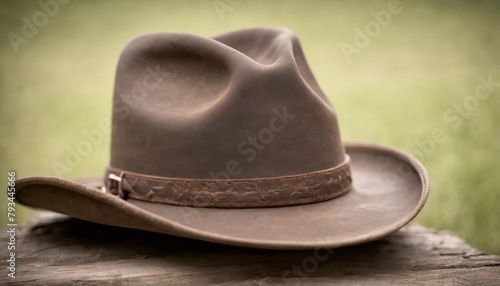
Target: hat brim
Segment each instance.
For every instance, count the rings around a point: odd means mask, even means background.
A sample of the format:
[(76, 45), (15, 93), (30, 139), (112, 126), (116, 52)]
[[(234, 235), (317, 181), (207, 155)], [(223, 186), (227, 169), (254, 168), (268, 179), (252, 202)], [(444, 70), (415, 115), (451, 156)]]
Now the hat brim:
[(144, 202), (130, 199), (126, 201), (100, 191), (101, 177), (77, 181), (72, 181), (51, 177), (31, 177), (17, 180), (16, 200), (26, 205), (58, 212), (77, 218), (97, 223), (156, 232), (231, 245), (269, 249), (310, 249), (320, 247), (339, 247), (362, 243), (378, 239), (398, 230), (413, 219), (423, 207), (429, 192), (429, 182), (427, 172), (420, 162), (410, 155), (397, 149), (370, 144), (348, 143), (344, 146), (352, 161), (351, 168), (353, 180), (353, 189), (348, 193), (338, 198), (318, 203), (283, 207), (230, 209), (214, 208), (196, 208)]

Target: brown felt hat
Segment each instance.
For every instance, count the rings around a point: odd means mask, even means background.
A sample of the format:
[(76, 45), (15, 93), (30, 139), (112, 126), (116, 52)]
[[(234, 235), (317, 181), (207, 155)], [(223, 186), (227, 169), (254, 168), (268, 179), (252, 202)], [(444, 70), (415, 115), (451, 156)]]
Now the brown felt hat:
[(370, 241), (392, 233), (411, 221), (423, 207), (429, 191), (428, 175), (422, 164), (403, 151), (371, 144), (346, 143), (341, 140), (335, 111), (313, 77), (296, 36), (287, 29), (260, 28), (237, 31), (212, 38), (176, 33), (163, 33), (143, 35), (133, 40), (122, 53), (117, 69), (113, 109), (111, 159), (103, 177), (72, 181), (53, 177), (30, 177), (17, 180), (16, 199), (23, 204), (62, 213), (77, 218), (103, 224), (151, 231), (219, 243), (267, 249), (304, 249), (320, 247), (338, 247)]

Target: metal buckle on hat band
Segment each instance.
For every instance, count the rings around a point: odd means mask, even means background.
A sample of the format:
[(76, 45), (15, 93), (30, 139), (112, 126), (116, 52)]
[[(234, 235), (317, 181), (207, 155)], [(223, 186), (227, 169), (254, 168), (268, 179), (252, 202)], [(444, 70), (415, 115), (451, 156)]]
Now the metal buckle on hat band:
[(108, 193), (119, 197), (125, 200), (126, 200), (126, 194), (127, 193), (123, 192), (122, 185), (124, 173), (122, 171), (119, 176), (113, 173), (109, 173), (109, 174), (106, 181), (105, 182), (104, 186), (101, 187), (101, 191), (105, 193)]

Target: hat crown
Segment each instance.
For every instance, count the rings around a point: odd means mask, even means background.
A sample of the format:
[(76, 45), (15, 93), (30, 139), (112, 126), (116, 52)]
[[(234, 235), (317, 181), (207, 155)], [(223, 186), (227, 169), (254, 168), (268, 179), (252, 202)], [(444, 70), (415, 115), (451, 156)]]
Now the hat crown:
[(136, 38), (124, 49), (117, 68), (113, 110), (113, 127), (110, 166), (128, 171), (164, 177), (205, 179), (210, 178), (254, 178), (273, 177), (306, 173), (332, 168), (344, 162), (345, 154), (341, 142), (335, 112), (316, 82), (307, 64), (298, 40), (291, 31), (283, 29), (249, 29), (226, 34), (210, 39), (191, 35), (172, 33), (150, 34)]

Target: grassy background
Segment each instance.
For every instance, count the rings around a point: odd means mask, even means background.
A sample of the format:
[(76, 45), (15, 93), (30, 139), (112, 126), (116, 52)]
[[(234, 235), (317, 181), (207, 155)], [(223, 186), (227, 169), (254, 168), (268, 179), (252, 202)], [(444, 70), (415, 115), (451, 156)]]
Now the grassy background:
[[(64, 162), (67, 146), (73, 147), (84, 138), (83, 131), (97, 128), (101, 119), (110, 118), (115, 69), (120, 52), (126, 43), (137, 34), (166, 31), (178, 31), (210, 36), (241, 28), (260, 26), (283, 26), (294, 30), (299, 36), (308, 61), (320, 84), (338, 111), (343, 139), (370, 141), (396, 146), (419, 155), (430, 172), (432, 191), (427, 204), (416, 220), (423, 225), (456, 231), (472, 245), (486, 251), (500, 254), (500, 129), (500, 87), (496, 87), (489, 98), (481, 101), (468, 115), (459, 117), (460, 126), (445, 120), (442, 115), (474, 94), (480, 74), (500, 82), (500, 4), (493, 1), (401, 1), (402, 9), (358, 54), (353, 54), (349, 63), (339, 47), (344, 42), (352, 45), (356, 26), (362, 29), (374, 18), (370, 12), (385, 9), (389, 1), (285, 1), (243, 1), (220, 18), (211, 1), (72, 1), (60, 7), (58, 13), (15, 53), (7, 35), (11, 32), (22, 35), (23, 17), (32, 18), (41, 8), (36, 1), (3, 1), (0, 13), (0, 109), (0, 172), (0, 185), (6, 186), (7, 170), (16, 170), (18, 177), (37, 175), (55, 176), (52, 162)], [(66, 179), (101, 174), (109, 158), (109, 138), (107, 137), (70, 173), (65, 174)], [(444, 142), (436, 143), (432, 152), (425, 154), (418, 145), (430, 138), (437, 127), (446, 135)], [(33, 213), (18, 205), (17, 218), (19, 223), (25, 222)], [(0, 222), (6, 223), (6, 205), (2, 202)]]

